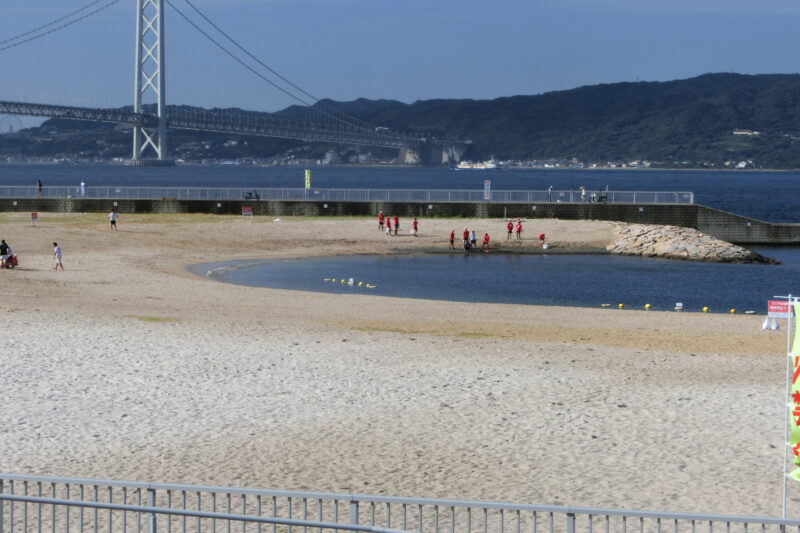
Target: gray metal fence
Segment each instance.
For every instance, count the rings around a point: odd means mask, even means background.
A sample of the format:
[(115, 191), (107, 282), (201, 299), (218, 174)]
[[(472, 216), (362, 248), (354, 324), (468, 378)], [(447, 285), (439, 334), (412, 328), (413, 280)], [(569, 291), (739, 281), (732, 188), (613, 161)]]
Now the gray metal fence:
[(482, 190), (445, 190), (343, 189), (257, 188), (158, 187), (57, 187), (0, 186), (0, 198), (37, 198), (144, 199), (206, 200), (213, 201), (240, 200), (326, 201), (363, 202), (422, 202), (426, 203), (483, 202), (508, 203), (598, 203), (629, 204), (694, 204), (693, 192), (655, 191), (603, 191), (588, 192), (577, 190), (549, 190), (533, 191), (511, 190), (494, 190), (486, 193)]
[(800, 533), (800, 520), (758, 517), (642, 511), (486, 502), (250, 489), (0, 474), (0, 533), (20, 531), (78, 531), (167, 532), (236, 532), (308, 533), (309, 529), (320, 531), (342, 530), (381, 533), (400, 531), (442, 533), (523, 533), (654, 533)]

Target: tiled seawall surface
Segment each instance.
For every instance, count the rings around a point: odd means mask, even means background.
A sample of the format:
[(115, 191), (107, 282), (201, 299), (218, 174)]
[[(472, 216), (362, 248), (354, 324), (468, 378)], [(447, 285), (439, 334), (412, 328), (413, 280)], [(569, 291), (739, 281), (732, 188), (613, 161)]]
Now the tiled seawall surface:
[(723, 240), (739, 244), (800, 244), (800, 223), (769, 223), (697, 205), (647, 204), (550, 203), (536, 204), (454, 203), (429, 204), (425, 203), (257, 201), (216, 201), (163, 199), (157, 200), (117, 200), (69, 198), (65, 199), (0, 199), (0, 212), (89, 212), (106, 213), (113, 208), (120, 213), (203, 213), (240, 215), (243, 207), (251, 207), (255, 216), (373, 216), (380, 210), (391, 216), (428, 218), (433, 217), (520, 218), (555, 218), (569, 220), (603, 220), (647, 224), (659, 224), (689, 227)]

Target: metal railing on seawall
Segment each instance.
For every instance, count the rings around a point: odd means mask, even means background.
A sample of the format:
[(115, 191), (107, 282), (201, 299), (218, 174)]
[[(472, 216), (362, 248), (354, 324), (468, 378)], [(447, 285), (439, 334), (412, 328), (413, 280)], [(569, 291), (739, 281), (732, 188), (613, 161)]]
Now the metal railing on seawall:
[(278, 200), (282, 201), (381, 202), (469, 203), (482, 202), (507, 203), (581, 203), (636, 204), (694, 204), (693, 192), (659, 191), (604, 191), (589, 192), (577, 190), (541, 190), (537, 191), (509, 190), (467, 190), (407, 189), (403, 190), (385, 189), (222, 188), (192, 187), (85, 187), (47, 186), (40, 189), (34, 186), (0, 186), (0, 198), (60, 198), (130, 200), (142, 199), (149, 200), (167, 199), (221, 201), (259, 201)]
[(644, 511), (487, 502), (251, 489), (0, 474), (0, 533), (56, 531), (64, 532), (137, 531), (177, 533), (230, 531), (285, 533), (308, 533), (309, 529), (321, 532), (341, 530), (386, 533), (402, 531), (448, 533), (523, 533), (669, 533), (775, 533), (800, 532), (800, 520), (758, 517)]

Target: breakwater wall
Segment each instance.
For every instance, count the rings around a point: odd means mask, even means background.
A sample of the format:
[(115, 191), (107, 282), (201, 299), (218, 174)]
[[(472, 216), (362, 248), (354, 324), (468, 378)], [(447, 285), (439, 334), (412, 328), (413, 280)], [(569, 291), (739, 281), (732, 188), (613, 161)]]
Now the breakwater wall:
[(202, 213), (240, 215), (244, 206), (252, 208), (254, 216), (374, 216), (380, 209), (384, 214), (411, 217), (522, 218), (555, 218), (569, 220), (602, 220), (642, 224), (657, 224), (693, 228), (724, 241), (740, 244), (800, 244), (800, 223), (770, 223), (698, 205), (688, 204), (612, 204), (590, 203), (539, 203), (535, 204), (478, 202), (451, 203), (389, 202), (345, 202), (233, 200), (221, 201), (161, 199), (152, 200), (61, 198), (22, 198), (18, 199), (0, 199), (0, 212), (107, 212), (114, 208), (120, 213)]

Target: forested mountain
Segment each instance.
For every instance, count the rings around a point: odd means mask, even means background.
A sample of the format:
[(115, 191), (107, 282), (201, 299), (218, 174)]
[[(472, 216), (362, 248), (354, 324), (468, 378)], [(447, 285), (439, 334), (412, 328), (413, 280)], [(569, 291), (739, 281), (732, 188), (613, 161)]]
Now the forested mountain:
[[(514, 96), (488, 100), (427, 100), (406, 104), (398, 101), (360, 99), (350, 102), (322, 102), (373, 124), (399, 131), (473, 140), (466, 157), (477, 159), (495, 158), (520, 160), (575, 159), (588, 163), (623, 162), (646, 159), (662, 166), (724, 166), (724, 162), (752, 161), (752, 166), (766, 168), (800, 168), (800, 75), (763, 75), (709, 74), (685, 80), (605, 84), (529, 96)], [(106, 155), (127, 155), (126, 134), (111, 126), (49, 121), (40, 128), (23, 131), (28, 134), (0, 135), (0, 154), (54, 155), (70, 148), (64, 137), (40, 134), (48, 129), (66, 134), (84, 152), (104, 148)], [(294, 141), (262, 139), (241, 140), (221, 152), (227, 157), (266, 157), (292, 150), (318, 154), (331, 147), (310, 147)], [(173, 132), (171, 147), (193, 142), (222, 143), (233, 136), (188, 132)], [(734, 135), (733, 130), (750, 130), (747, 135)]]

